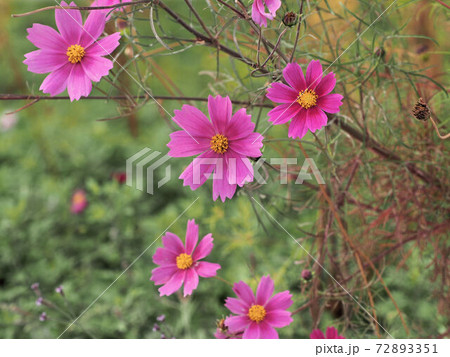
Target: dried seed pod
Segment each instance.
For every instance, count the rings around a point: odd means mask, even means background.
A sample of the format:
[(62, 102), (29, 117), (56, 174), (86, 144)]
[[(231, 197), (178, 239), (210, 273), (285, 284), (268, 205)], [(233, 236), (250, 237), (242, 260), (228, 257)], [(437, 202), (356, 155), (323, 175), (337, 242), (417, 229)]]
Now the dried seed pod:
[(413, 116), (417, 119), (420, 120), (425, 121), (429, 119), (430, 119), (431, 113), (431, 112), (428, 106), (425, 101), (421, 98), (419, 98), (419, 99), (416, 103), (412, 111)]

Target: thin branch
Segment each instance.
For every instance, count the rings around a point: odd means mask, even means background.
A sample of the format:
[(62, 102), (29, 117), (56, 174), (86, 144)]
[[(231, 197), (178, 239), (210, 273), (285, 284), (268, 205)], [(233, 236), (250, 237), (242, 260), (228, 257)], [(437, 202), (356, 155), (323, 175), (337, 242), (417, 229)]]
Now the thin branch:
[[(67, 96), (57, 96), (53, 97), (45, 96), (26, 95), (4, 94), (0, 94), (0, 101), (7, 101), (30, 100), (40, 101), (45, 100), (68, 100), (71, 99)], [(196, 97), (174, 96), (160, 96), (154, 95), (153, 98), (161, 100), (175, 100), (192, 101), (207, 102), (209, 98), (203, 97)], [(126, 100), (131, 98), (128, 96), (121, 95), (123, 96), (95, 96), (83, 97), (79, 100)], [(233, 100), (232, 101), (233, 104), (256, 107), (261, 107), (272, 108), (272, 105), (268, 104), (260, 103), (254, 103), (249, 101)], [(136, 96), (130, 97), (138, 100), (141, 99), (147, 99), (150, 97), (147, 95), (142, 95), (140, 96)]]
[(437, 125), (431, 116), (430, 119), (434, 127), (437, 134), (440, 139), (444, 140), (450, 137), (450, 133), (447, 134), (443, 136), (440, 133)]
[(128, 6), (142, 4), (149, 4), (153, 3), (153, 0), (141, 0), (137, 1), (113, 5), (103, 6), (89, 7), (67, 6), (62, 6), (58, 5), (50, 6), (34, 10), (29, 12), (18, 14), (13, 14), (10, 16), (14, 18), (27, 16), (46, 11), (58, 9), (63, 9), (82, 10), (86, 11), (97, 10), (113, 9)]
[(297, 29), (296, 36), (293, 49), (290, 60), (289, 62), (293, 62), (294, 57), (298, 42), (300, 32), (303, 16), (303, 10), (304, 0), (302, 0), (300, 9), (299, 13), (299, 17)]

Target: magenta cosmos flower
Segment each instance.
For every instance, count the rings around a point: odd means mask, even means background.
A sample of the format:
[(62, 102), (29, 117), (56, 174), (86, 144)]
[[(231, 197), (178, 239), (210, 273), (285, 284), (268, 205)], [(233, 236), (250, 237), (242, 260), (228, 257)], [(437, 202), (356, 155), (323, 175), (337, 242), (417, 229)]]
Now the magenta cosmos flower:
[[(95, 7), (110, 6), (132, 2), (134, 0), (95, 0), (91, 5), (91, 7)], [(104, 10), (107, 14), (111, 12), (122, 11), (124, 11), (123, 7), (117, 7), (119, 8), (111, 9), (106, 9)], [(107, 20), (109, 20), (111, 16), (107, 15)], [(99, 10), (92, 10), (95, 11), (101, 11)]]
[(289, 311), (285, 311), (293, 304), (292, 296), (288, 290), (277, 294), (272, 297), (274, 290), (274, 284), (270, 276), (262, 277), (257, 289), (256, 298), (248, 285), (241, 281), (235, 284), (233, 290), (236, 294), (238, 298), (227, 298), (225, 305), (231, 312), (238, 315), (226, 318), (225, 323), (231, 333), (238, 333), (243, 331), (243, 339), (278, 339), (278, 332), (273, 328), (281, 328), (289, 325), (293, 320)]
[[(281, 0), (254, 0), (252, 7), (252, 18), (255, 23), (262, 27), (262, 26), (267, 27), (267, 20), (272, 20), (276, 17), (276, 12), (281, 6)], [(265, 11), (267, 6), (269, 13), (266, 13)]]
[(310, 338), (313, 339), (345, 339), (345, 337), (339, 335), (337, 329), (333, 327), (327, 327), (326, 332), (326, 337), (321, 330), (317, 329), (312, 331), (311, 335), (310, 333)]
[(322, 78), (323, 74), (322, 67), (319, 60), (309, 62), (307, 69), (305, 79), (301, 67), (296, 63), (289, 63), (283, 71), (283, 75), (288, 85), (281, 83), (272, 83), (268, 90), (267, 97), (271, 100), (277, 103), (284, 103), (271, 110), (268, 114), (272, 123), (276, 125), (283, 124), (292, 119), (289, 128), (288, 136), (292, 138), (301, 138), (309, 131), (314, 132), (327, 124), (327, 116), (324, 112), (331, 113), (338, 113), (342, 104), (343, 95), (337, 94), (329, 94), (334, 88), (336, 83), (335, 74), (331, 72)]
[(253, 181), (253, 168), (248, 157), (260, 157), (263, 137), (258, 133), (254, 132), (255, 125), (251, 120), (251, 116), (246, 114), (246, 109), (242, 108), (232, 115), (232, 104), (229, 97), (224, 98), (220, 96), (214, 97), (208, 96), (208, 108), (211, 121), (198, 109), (189, 105), (184, 105), (181, 110), (175, 110), (173, 120), (184, 130), (173, 132), (170, 136), (171, 140), (167, 146), (170, 148), (168, 155), (172, 157), (186, 157), (199, 154), (180, 176), (183, 181), (183, 185), (195, 190), (206, 182), (213, 172), (213, 199), (216, 200), (219, 196), (223, 202), (227, 198), (232, 198), (238, 185), (242, 187), (245, 183)]
[[(41, 85), (40, 90), (53, 96), (61, 93), (67, 88), (71, 101), (79, 100), (82, 96), (86, 97), (92, 92), (92, 81), (99, 82), (102, 77), (108, 75), (109, 71), (113, 66), (113, 62), (103, 57), (113, 52), (119, 45), (120, 34), (116, 33), (97, 41), (98, 37), (102, 34), (105, 26), (105, 13), (101, 11), (91, 11), (83, 27), (82, 17), (80, 10), (56, 9), (55, 13), (56, 23), (60, 33), (45, 25), (35, 24), (28, 31), (28, 38), (39, 50), (28, 53), (24, 62), (28, 67), (28, 71), (36, 73), (50, 73)], [(68, 6), (66, 2), (61, 2), (61, 6)], [(73, 2), (69, 6), (77, 6)]]
[(197, 246), (198, 238), (198, 226), (194, 220), (189, 220), (187, 225), (186, 240), (185, 246), (179, 237), (172, 233), (168, 232), (163, 236), (162, 241), (165, 248), (158, 248), (153, 257), (153, 262), (161, 266), (152, 271), (151, 281), (154, 281), (155, 285), (160, 285), (164, 284), (159, 290), (161, 296), (170, 295), (179, 289), (184, 282), (184, 296), (191, 295), (193, 290), (197, 288), (199, 281), (199, 276), (207, 278), (216, 276), (216, 271), (221, 268), (219, 264), (199, 261), (209, 255), (213, 247), (213, 239), (211, 233), (206, 235)]

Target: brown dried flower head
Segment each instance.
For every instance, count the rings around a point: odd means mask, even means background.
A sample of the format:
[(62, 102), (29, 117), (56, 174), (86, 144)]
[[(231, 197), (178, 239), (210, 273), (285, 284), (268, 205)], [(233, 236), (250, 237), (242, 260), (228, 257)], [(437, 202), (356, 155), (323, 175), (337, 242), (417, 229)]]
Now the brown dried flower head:
[(412, 111), (413, 116), (417, 119), (425, 121), (429, 119), (431, 115), (431, 112), (428, 106), (425, 101), (421, 98), (419, 98)]

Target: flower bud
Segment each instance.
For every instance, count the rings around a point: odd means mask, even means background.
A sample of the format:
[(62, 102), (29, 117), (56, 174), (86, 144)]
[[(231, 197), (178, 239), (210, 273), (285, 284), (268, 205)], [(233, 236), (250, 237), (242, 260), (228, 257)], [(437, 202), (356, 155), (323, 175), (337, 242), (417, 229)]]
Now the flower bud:
[(310, 281), (312, 278), (312, 272), (310, 270), (306, 269), (302, 271), (301, 276), (305, 281)]
[(165, 320), (165, 315), (164, 314), (159, 316), (158, 316), (156, 320), (159, 322), (164, 322)]
[(284, 16), (282, 22), (283, 20), (283, 24), (288, 27), (291, 27), (297, 24), (298, 20), (297, 14), (293, 12), (287, 12)]

